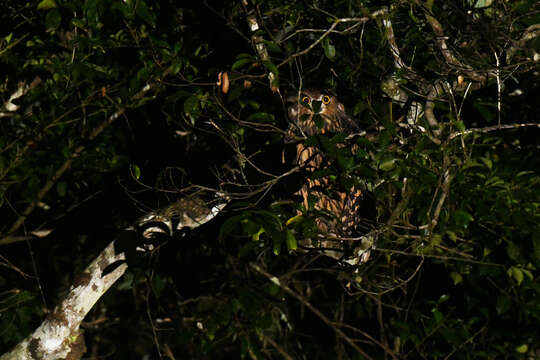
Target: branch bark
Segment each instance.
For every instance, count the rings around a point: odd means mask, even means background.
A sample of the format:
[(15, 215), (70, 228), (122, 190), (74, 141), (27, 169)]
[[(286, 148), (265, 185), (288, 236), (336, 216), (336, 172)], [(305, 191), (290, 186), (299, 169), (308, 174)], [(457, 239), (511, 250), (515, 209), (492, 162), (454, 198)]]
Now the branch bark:
[[(35, 331), (6, 354), (0, 356), (0, 360), (28, 360), (80, 359), (86, 350), (82, 331), (80, 325), (84, 318), (97, 302), (125, 272), (128, 266), (125, 262), (126, 256), (124, 252), (117, 253), (117, 239), (110, 243), (73, 282), (67, 295)], [(206, 223), (219, 214), (229, 201), (228, 197), (221, 197), (221, 194), (215, 194), (219, 196), (209, 207), (200, 197), (190, 197), (182, 198), (166, 208), (147, 214), (136, 222), (136, 229), (149, 223), (162, 223), (172, 235), (175, 230), (181, 230), (185, 228), (195, 228)], [(146, 239), (152, 239), (156, 234), (165, 232), (163, 227), (149, 226), (141, 235)], [(173, 221), (179, 221), (176, 227), (172, 227)]]

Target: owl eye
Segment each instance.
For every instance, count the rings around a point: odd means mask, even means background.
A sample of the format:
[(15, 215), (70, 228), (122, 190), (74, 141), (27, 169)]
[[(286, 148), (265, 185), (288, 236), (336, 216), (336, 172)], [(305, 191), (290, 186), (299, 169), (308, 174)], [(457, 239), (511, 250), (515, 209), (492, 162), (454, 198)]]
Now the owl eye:
[(322, 97), (322, 101), (324, 104), (328, 104), (330, 101), (331, 100), (329, 96), (325, 95)]
[(305, 97), (302, 97), (301, 101), (306, 105), (309, 105), (311, 101), (311, 99), (307, 96), (303, 96)]

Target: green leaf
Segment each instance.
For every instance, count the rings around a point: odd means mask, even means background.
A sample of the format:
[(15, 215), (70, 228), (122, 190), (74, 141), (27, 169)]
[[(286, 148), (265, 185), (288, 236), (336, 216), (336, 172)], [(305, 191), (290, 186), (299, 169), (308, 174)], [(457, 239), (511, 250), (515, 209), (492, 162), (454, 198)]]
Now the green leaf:
[(487, 168), (491, 170), (493, 166), (492, 160), (487, 157), (482, 157), (479, 159), (481, 159), (484, 164), (485, 164)]
[(456, 243), (457, 242), (457, 238), (458, 238), (455, 232), (451, 231), (446, 231), (446, 233), (452, 242)]
[(519, 261), (520, 251), (518, 246), (512, 242), (508, 242), (510, 243), (507, 243), (506, 250), (507, 254), (510, 258), (511, 259), (515, 261)]
[(139, 167), (137, 165), (133, 164), (131, 166), (131, 170), (132, 174), (137, 180), (139, 179), (141, 175), (141, 171)]
[(383, 171), (389, 171), (393, 169), (395, 167), (396, 163), (396, 159), (394, 158), (386, 158), (388, 159), (384, 159), (379, 165), (379, 169)]
[(297, 248), (297, 242), (295, 237), (293, 233), (290, 229), (286, 229), (286, 243), (288, 250), (296, 250)]
[(456, 225), (460, 228), (467, 228), (470, 222), (472, 222), (474, 219), (472, 215), (470, 213), (463, 209), (459, 209), (454, 212), (454, 220)]
[(84, 29), (86, 24), (83, 20), (79, 19), (72, 19), (72, 25), (82, 29)]
[(442, 313), (438, 310), (437, 309), (433, 309), (432, 311), (434, 319), (436, 324), (440, 324), (443, 321), (444, 317)]
[(156, 25), (155, 24), (153, 17), (153, 15), (148, 7), (144, 1), (140, 0), (136, 1), (136, 13), (141, 19), (147, 23), (152, 26)]
[(261, 227), (256, 233), (252, 235), (252, 239), (255, 241), (259, 241), (260, 237), (260, 235), (266, 232), (265, 228), (263, 227)]
[(455, 286), (463, 281), (463, 278), (461, 274), (457, 272), (452, 272), (451, 271), (450, 276), (452, 279)]
[(55, 30), (60, 26), (61, 22), (62, 19), (61, 14), (57, 9), (55, 9), (48, 12), (45, 18), (45, 21), (46, 31), (50, 32)]
[(280, 254), (283, 240), (282, 234), (279, 232), (274, 232), (272, 237), (273, 243), (273, 252), (276, 256)]
[(231, 217), (224, 221), (220, 228), (218, 238), (221, 239), (225, 236), (231, 233), (240, 222), (244, 219), (244, 215), (237, 215)]
[(515, 349), (516, 351), (517, 352), (523, 354), (527, 352), (528, 350), (528, 346), (527, 344), (523, 344), (519, 346)]
[(332, 59), (335, 57), (336, 53), (335, 47), (331, 42), (329, 37), (328, 36), (324, 38), (322, 44), (324, 51), (325, 55), (328, 59)]
[(273, 122), (275, 118), (276, 117), (272, 114), (264, 112), (258, 112), (260, 113), (256, 113), (249, 116), (247, 120), (251, 122)]
[(255, 61), (251, 58), (244, 58), (237, 60), (232, 66), (232, 70), (237, 70), (241, 68), (242, 68), (248, 64), (253, 64), (254, 62)]
[(526, 269), (521, 268), (520, 270), (531, 280), (534, 280), (534, 277), (531, 271)]
[(43, 0), (37, 5), (37, 9), (40, 10), (46, 10), (54, 8), (58, 7), (57, 6), (56, 2), (53, 0)]
[(185, 100), (184, 105), (184, 112), (188, 115), (193, 115), (194, 113), (198, 113), (198, 111), (200, 107), (199, 97), (196, 95), (192, 95)]
[(514, 266), (512, 266), (507, 272), (507, 274), (515, 279), (518, 285), (520, 285), (524, 278), (524, 274), (523, 274), (522, 270)]
[(279, 71), (276, 65), (269, 61), (262, 61), (263, 65), (271, 72), (275, 74), (276, 78), (279, 74)]
[(510, 297), (508, 296), (499, 296), (497, 297), (496, 310), (498, 315), (501, 315), (507, 312), (510, 308), (511, 304)]

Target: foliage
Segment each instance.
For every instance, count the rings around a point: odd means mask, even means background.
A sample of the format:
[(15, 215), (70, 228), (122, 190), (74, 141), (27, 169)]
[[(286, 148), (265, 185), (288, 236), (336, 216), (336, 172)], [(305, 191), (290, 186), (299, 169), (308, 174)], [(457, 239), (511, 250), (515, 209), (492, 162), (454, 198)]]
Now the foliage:
[[(138, 216), (199, 187), (218, 189), (234, 199), (223, 216), (193, 232), (179, 234), (143, 265), (134, 269), (97, 305), (84, 327), (90, 356), (138, 357), (159, 354), (181, 358), (448, 358), (524, 358), (537, 350), (540, 290), (537, 265), (540, 260), (540, 185), (535, 87), (538, 58), (538, 8), (533, 1), (392, 1), (388, 8), (375, 1), (250, 1), (197, 2), (181, 6), (173, 1), (44, 0), (6, 5), (1, 17), (8, 32), (0, 33), (0, 59), (3, 70), (0, 114), (0, 242), (2, 246), (0, 288), (0, 350), (7, 350), (31, 332), (76, 274), (121, 230)], [(333, 215), (302, 204), (295, 194), (308, 177), (330, 179), (329, 191), (361, 187), (366, 199), (359, 235), (374, 234), (377, 243), (367, 263), (353, 266), (299, 248), (302, 239), (317, 239), (317, 218)], [(336, 92), (365, 134), (325, 134), (292, 139), (320, 149), (328, 161), (311, 175), (295, 167), (295, 153), (285, 109), (287, 94), (309, 86)], [(415, 124), (406, 121), (414, 104), (421, 104), (424, 110)], [(397, 66), (389, 23), (404, 66)], [(231, 88), (215, 84), (222, 72), (227, 72)], [(441, 38), (458, 59), (454, 62), (440, 47)], [(253, 34), (247, 24), (252, 15), (259, 27)], [(408, 94), (403, 102), (396, 100), (399, 91)], [(436, 123), (429, 118), (430, 101)], [(437, 35), (437, 22), (446, 36)], [(18, 88), (25, 94), (12, 98)]]

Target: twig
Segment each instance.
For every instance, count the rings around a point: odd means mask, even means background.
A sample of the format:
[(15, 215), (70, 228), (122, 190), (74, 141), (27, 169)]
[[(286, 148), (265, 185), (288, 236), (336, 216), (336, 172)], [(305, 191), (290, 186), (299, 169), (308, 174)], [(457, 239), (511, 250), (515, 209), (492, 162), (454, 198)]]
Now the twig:
[(394, 359), (398, 359), (398, 355), (387, 346), (386, 346), (366, 332), (360, 329), (350, 325), (343, 323), (334, 323), (334, 325), (346, 328), (351, 330), (352, 331), (357, 332), (368, 339), (370, 341), (382, 348), (386, 352)]
[(441, 210), (444, 203), (449, 194), (451, 178), (450, 175), (450, 161), (447, 155), (445, 153), (443, 156), (443, 169), (442, 167), (443, 175), (441, 189), (441, 195), (438, 202), (432, 217), (429, 228), (429, 233), (431, 237), (431, 235), (436, 225), (437, 225)]
[(486, 133), (499, 130), (512, 129), (523, 127), (536, 127), (540, 128), (540, 123), (513, 123), (515, 124), (510, 124), (496, 125), (487, 127), (479, 128), (471, 128), (464, 131), (456, 132), (449, 135), (447, 141), (450, 141), (457, 137), (474, 133)]
[(470, 78), (481, 83), (485, 83), (488, 79), (488, 75), (493, 75), (489, 70), (485, 75), (475, 71), (470, 65), (462, 64), (448, 47), (446, 43), (447, 38), (444, 33), (442, 26), (437, 19), (425, 12), (425, 16), (433, 31), (436, 37), (435, 41), (445, 60), (447, 64), (457, 68), (462, 71)]
[(446, 356), (443, 360), (446, 360), (451, 358), (453, 354), (459, 350), (468, 343), (470, 343), (483, 331), (487, 328), (487, 325), (485, 325), (481, 328), (470, 337), (461, 344)]
[(250, 267), (284, 290), (287, 293), (295, 298), (299, 301), (321, 319), (322, 321), (333, 329), (339, 337), (340, 337), (359, 353), (367, 359), (374, 360), (364, 351), (351, 339), (339, 328), (335, 326), (334, 322), (329, 319), (302, 296), (291, 289), (286, 285), (281, 282), (278, 278), (270, 274), (264, 270), (254, 263), (250, 263)]
[(456, 257), (428, 254), (421, 254), (411, 253), (404, 251), (397, 250), (391, 249), (379, 248), (375, 248), (374, 251), (384, 252), (386, 253), (417, 257), (438, 259), (443, 260), (449, 260), (482, 265), (500, 267), (504, 268), (506, 265), (500, 264), (487, 262)]
[(371, 18), (365, 17), (359, 18), (344, 18), (336, 19), (334, 23), (315, 41), (309, 46), (305, 49), (291, 55), (286, 59), (282, 61), (279, 65), (277, 65), (278, 68), (286, 64), (293, 59), (309, 52), (331, 33), (332, 33), (337, 26), (341, 23), (348, 22), (366, 22)]
[(294, 358), (286, 352), (284, 348), (278, 344), (270, 337), (261, 332), (260, 335), (263, 339), (263, 340), (268, 342), (271, 346), (275, 348), (282, 357), (287, 360), (294, 360)]
[(520, 49), (524, 47), (527, 42), (540, 36), (540, 24), (533, 24), (526, 29), (520, 39), (514, 42), (514, 46), (509, 48), (506, 53), (506, 57), (507, 63), (509, 63), (514, 54)]
[[(379, 326), (380, 335), (382, 344), (384, 345), (384, 349), (388, 349), (388, 341), (386, 335), (386, 333), (384, 327), (384, 322), (383, 318), (382, 309), (381, 295), (380, 295), (376, 297), (377, 309), (377, 319)], [(385, 359), (386, 357), (387, 352), (385, 350)]]
[(497, 84), (497, 100), (498, 120), (498, 124), (500, 127), (501, 123), (501, 92), (500, 71), (500, 64), (499, 57), (495, 51), (494, 54), (496, 61), (496, 68), (495, 73)]

